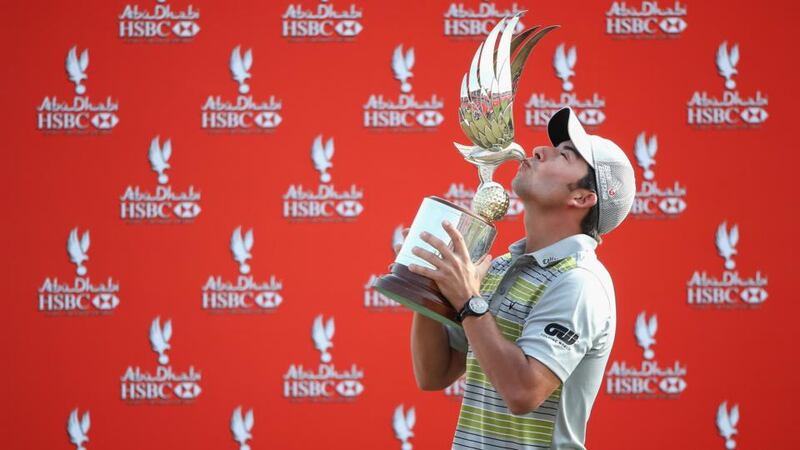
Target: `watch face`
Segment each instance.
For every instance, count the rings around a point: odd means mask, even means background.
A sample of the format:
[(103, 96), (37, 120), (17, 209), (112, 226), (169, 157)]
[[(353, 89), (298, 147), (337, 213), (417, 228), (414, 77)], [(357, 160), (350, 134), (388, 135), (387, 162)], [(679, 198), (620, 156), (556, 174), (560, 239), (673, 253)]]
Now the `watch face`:
[(484, 314), (488, 309), (488, 303), (482, 298), (472, 298), (469, 304), (470, 308), (474, 313), (479, 314)]

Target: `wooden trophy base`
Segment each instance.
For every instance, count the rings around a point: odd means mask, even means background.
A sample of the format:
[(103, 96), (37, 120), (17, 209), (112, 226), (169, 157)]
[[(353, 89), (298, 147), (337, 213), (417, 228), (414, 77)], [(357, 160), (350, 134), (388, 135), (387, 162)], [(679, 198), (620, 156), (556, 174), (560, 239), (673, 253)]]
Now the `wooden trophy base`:
[(394, 263), (391, 267), (391, 272), (379, 278), (375, 284), (375, 289), (385, 296), (425, 316), (449, 326), (461, 328), (456, 318), (457, 312), (440, 292), (435, 282), (428, 278), (411, 272), (405, 265)]

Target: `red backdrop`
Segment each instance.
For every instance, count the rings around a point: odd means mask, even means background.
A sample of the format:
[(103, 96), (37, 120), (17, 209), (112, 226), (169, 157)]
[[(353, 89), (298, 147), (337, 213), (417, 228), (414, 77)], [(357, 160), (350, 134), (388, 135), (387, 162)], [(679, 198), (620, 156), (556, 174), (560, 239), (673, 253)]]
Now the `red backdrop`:
[[(524, 25), (561, 24), (535, 49), (519, 86), (515, 108), (517, 139), (527, 150), (547, 142), (543, 129), (525, 118), (547, 118), (547, 110), (529, 100), (573, 101), (590, 130), (619, 142), (634, 163), (638, 183), (645, 179), (634, 144), (642, 131), (647, 135), (639, 156), (656, 147), (653, 184), (642, 188), (636, 211), (597, 251), (616, 281), (619, 332), (609, 364), (639, 371), (607, 374), (593, 410), (586, 444), (591, 448), (725, 448), (715, 418), (722, 402), (737, 448), (767, 448), (799, 442), (792, 430), (797, 389), (791, 320), (798, 311), (790, 287), (794, 163), (791, 135), (792, 106), (797, 100), (792, 41), (797, 8), (788, 2), (663, 2), (627, 3), (602, 1), (459, 3), (315, 2), (182, 2), (92, 2), (7, 5), (3, 35), (6, 147), (1, 168), (5, 195), (3, 275), (8, 296), (3, 329), (4, 443), (11, 448), (74, 448), (69, 438), (88, 437), (85, 448), (236, 448), (229, 422), (236, 406), (253, 411), (250, 448), (400, 448), (391, 421), (398, 404), (417, 412), (410, 443), (418, 449), (449, 447), (458, 412), (459, 396), (418, 391), (411, 370), (408, 337), (411, 313), (376, 300), (367, 282), (390, 264), (392, 231), (410, 223), (422, 198), (476, 188), (477, 173), (453, 148), (452, 141), (468, 143), (457, 123), (458, 87), (485, 28), (507, 9), (527, 9)], [(418, 107), (409, 114), (376, 114), (366, 106), (372, 94), (397, 103), (401, 90), (392, 68), (392, 53), (400, 45), (416, 54), (409, 81)], [(121, 199), (128, 189), (155, 194), (159, 183), (147, 155), (157, 135), (156, 163), (170, 139), (166, 184), (173, 194), (200, 193), (181, 199), (130, 204)], [(237, 102), (239, 84), (231, 76), (247, 72), (251, 104), (205, 121), (244, 119), (249, 128), (203, 128), (203, 107), (210, 101)], [(240, 276), (259, 284), (274, 279), (257, 301), (258, 287), (224, 288), (235, 307), (204, 308), (203, 288), (209, 280), (237, 284)], [(331, 364), (322, 364), (310, 330), (317, 315), (335, 319)], [(249, 274), (241, 274), (230, 245), (234, 229), (254, 230)], [(334, 138), (329, 183), (324, 183), (310, 156), (316, 136)], [(519, 215), (501, 221), (494, 256), (524, 234)], [(634, 334), (636, 318), (644, 311), (647, 324), (655, 313), (658, 327), (643, 330), (656, 339), (649, 361)], [(293, 190), (317, 193), (322, 184), (343, 195), (354, 186), (353, 198), (322, 201), (284, 199)], [(553, 57), (562, 42), (573, 88), (568, 92), (554, 71)], [(190, 380), (121, 380), (129, 369), (143, 376), (185, 372), (200, 373)], [(77, 97), (116, 104), (110, 111), (65, 111)], [(715, 235), (724, 221), (720, 246), (735, 249), (734, 268), (725, 269)], [(292, 384), (290, 368), (320, 374), (321, 379)], [(312, 208), (330, 216), (287, 218), (285, 212)], [(153, 346), (167, 340), (169, 361), (161, 366)], [(240, 45), (243, 70), (231, 72), (231, 52)], [(496, 176), (507, 187), (516, 168), (508, 163)], [(148, 211), (164, 215), (133, 220), (121, 211)], [(111, 277), (111, 292), (85, 292), (85, 279), (98, 289)], [(89, 410), (91, 423), (67, 425), (74, 409), (78, 420)], [(411, 126), (367, 127), (393, 118)], [(728, 88), (722, 75), (726, 64), (736, 71)], [(80, 277), (70, 257), (81, 259), (88, 273)], [(71, 230), (78, 227), (71, 252), (66, 251)], [(329, 378), (331, 367), (351, 382)], [(82, 78), (82, 96), (69, 76)], [(705, 104), (688, 105), (697, 92)], [(162, 325), (149, 337), (156, 316)], [(696, 273), (705, 283), (689, 285)], [(167, 319), (174, 332), (163, 336)]]

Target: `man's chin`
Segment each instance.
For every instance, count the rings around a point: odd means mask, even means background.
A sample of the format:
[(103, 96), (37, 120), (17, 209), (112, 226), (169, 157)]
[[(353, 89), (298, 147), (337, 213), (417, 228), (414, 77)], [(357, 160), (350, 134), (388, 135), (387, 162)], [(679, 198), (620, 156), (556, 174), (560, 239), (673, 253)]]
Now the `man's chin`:
[(534, 187), (530, 185), (526, 185), (519, 176), (512, 179), (511, 186), (511, 191), (516, 195), (518, 199), (524, 203), (533, 200), (535, 196)]

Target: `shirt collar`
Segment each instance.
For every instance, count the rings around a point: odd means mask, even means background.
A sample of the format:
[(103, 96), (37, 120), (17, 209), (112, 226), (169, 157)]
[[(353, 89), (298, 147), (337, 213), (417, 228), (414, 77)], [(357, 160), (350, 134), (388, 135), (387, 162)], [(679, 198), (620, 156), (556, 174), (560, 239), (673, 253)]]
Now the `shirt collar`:
[(548, 246), (533, 252), (524, 253), (526, 241), (524, 238), (510, 245), (509, 250), (513, 256), (528, 255), (533, 257), (540, 266), (545, 267), (582, 251), (590, 251), (594, 252), (597, 246), (597, 242), (589, 236), (584, 234), (576, 234), (563, 239)]

